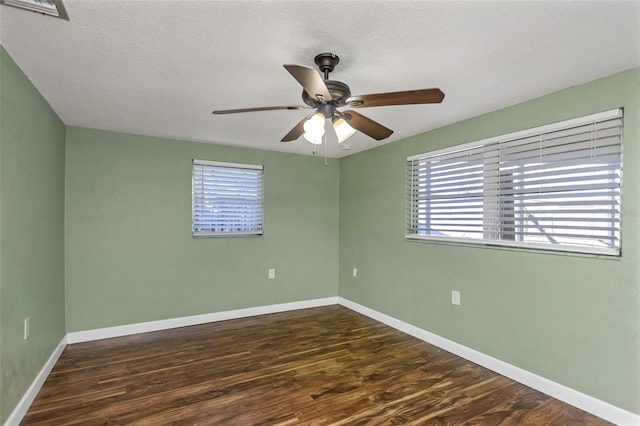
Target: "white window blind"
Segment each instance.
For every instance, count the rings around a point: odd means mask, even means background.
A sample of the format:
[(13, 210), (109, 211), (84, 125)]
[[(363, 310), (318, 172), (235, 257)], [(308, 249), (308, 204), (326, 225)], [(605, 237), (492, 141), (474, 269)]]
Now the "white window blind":
[(523, 131), (407, 158), (408, 182), (408, 213), (406, 238), (489, 244), (600, 254), (619, 255), (621, 231), (620, 215), (621, 187), (622, 109), (601, 113)]
[(263, 165), (251, 165), (193, 160), (192, 187), (192, 236), (198, 236), (259, 235), (263, 233)]

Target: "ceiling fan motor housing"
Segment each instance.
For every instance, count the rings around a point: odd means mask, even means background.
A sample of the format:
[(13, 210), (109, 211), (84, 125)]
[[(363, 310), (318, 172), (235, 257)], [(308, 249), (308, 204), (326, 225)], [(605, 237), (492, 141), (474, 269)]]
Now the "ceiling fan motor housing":
[[(338, 81), (332, 80), (326, 80), (324, 81), (331, 95), (332, 99), (329, 103), (339, 107), (345, 105), (345, 101), (351, 96), (350, 87), (344, 83)], [(311, 97), (303, 89), (302, 96), (303, 102), (308, 105), (315, 108), (319, 104), (323, 103)]]
[(319, 69), (324, 75), (324, 82), (333, 100), (325, 102), (321, 99), (320, 100), (312, 98), (307, 92), (303, 90), (302, 97), (304, 103), (316, 109), (328, 118), (332, 118), (335, 113), (336, 107), (344, 106), (346, 101), (351, 95), (349, 86), (344, 83), (337, 81), (328, 79), (329, 73), (333, 71), (335, 67), (339, 62), (339, 57), (333, 53), (320, 53), (313, 59)]

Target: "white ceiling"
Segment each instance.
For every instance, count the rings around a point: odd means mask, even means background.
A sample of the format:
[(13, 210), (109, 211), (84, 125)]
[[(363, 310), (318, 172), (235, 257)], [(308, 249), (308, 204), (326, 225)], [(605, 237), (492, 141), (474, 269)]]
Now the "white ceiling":
[(344, 156), (640, 65), (640, 1), (431, 1), (267, 0), (261, 1), (63, 0), (70, 22), (0, 5), (1, 43), (66, 124), (129, 133), (310, 154), (313, 147), (302, 138), (290, 143), (278, 142), (296, 123), (309, 114), (308, 110), (272, 111), (220, 116), (211, 115), (211, 110), (279, 105), (301, 105), (301, 88), (281, 64), (313, 65), (313, 57), (320, 52), (335, 52), (341, 60), (330, 78), (348, 83), (353, 95), (437, 87), (447, 94), (442, 104), (366, 108), (357, 111), (396, 131), (391, 137), (379, 143), (359, 132), (349, 140), (351, 151), (340, 150), (330, 130), (327, 146), (329, 157)]

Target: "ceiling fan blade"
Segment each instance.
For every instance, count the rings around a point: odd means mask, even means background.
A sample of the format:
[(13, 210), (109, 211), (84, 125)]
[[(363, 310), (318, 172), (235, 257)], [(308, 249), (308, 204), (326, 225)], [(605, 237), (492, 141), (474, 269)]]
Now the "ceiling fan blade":
[(440, 103), (444, 98), (444, 93), (438, 88), (427, 89), (404, 91), (353, 96), (347, 99), (345, 103), (353, 108), (359, 108), (381, 106), (406, 105), (411, 104), (423, 104)]
[(239, 109), (217, 110), (212, 112), (212, 114), (217, 115), (232, 114), (237, 113), (254, 112), (258, 111), (281, 110), (291, 110), (308, 109), (308, 106), (273, 106), (269, 107), (265, 107), (247, 108)]
[(393, 131), (378, 123), (373, 120), (354, 111), (349, 110), (342, 113), (343, 117), (351, 127), (377, 140), (382, 140), (390, 136), (393, 132)]
[(302, 86), (306, 92), (311, 98), (323, 101), (331, 101), (332, 97), (321, 75), (315, 69), (298, 65), (289, 65), (285, 64), (284, 67)]
[(299, 138), (304, 132), (304, 126), (305, 122), (309, 119), (309, 117), (305, 117), (297, 124), (282, 138), (281, 142), (288, 142), (293, 141)]

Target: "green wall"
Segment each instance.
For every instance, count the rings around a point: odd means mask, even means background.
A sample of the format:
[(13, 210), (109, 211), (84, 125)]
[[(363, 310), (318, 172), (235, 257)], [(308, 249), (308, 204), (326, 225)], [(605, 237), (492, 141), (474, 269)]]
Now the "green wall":
[[(0, 47), (0, 355), (0, 423), (4, 422), (46, 361), (60, 342), (65, 333), (64, 314), (64, 174), (65, 148), (65, 126), (4, 49)], [(30, 317), (30, 336), (27, 341), (22, 337), (25, 317)]]
[[(337, 296), (337, 280), (339, 169), (337, 159), (324, 166), (322, 158), (208, 144), (171, 140), (70, 127), (67, 131), (66, 160), (66, 324), (68, 332), (264, 305)], [(265, 165), (265, 231), (262, 237), (230, 238), (191, 238), (191, 160), (198, 159)], [(267, 280), (268, 268), (276, 268), (276, 280)]]
[[(640, 413), (640, 251), (640, 69), (634, 69), (445, 127), (398, 142), (344, 158), (340, 163), (340, 295), (474, 349), (636, 413)], [(405, 160), (407, 156), (606, 110), (625, 107), (622, 234), (623, 256), (616, 259), (468, 246), (405, 241)], [(450, 303), (452, 289), (461, 290), (462, 306), (455, 306)], [(352, 267), (358, 267), (358, 278), (351, 277)]]

